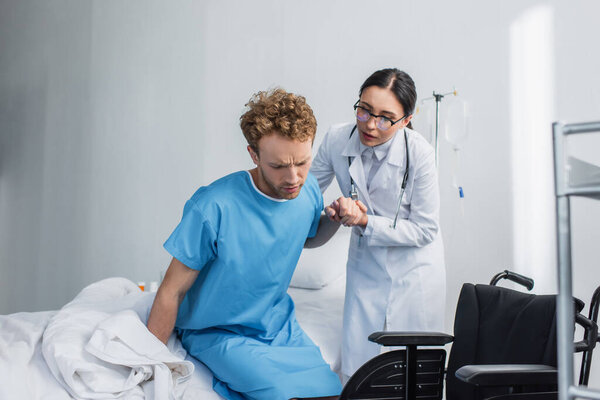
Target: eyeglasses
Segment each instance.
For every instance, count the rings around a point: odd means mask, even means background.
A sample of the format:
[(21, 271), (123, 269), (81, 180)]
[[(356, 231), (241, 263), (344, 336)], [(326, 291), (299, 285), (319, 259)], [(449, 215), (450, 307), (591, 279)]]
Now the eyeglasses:
[(387, 130), (397, 123), (405, 119), (409, 115), (405, 115), (401, 118), (395, 121), (394, 121), (387, 117), (379, 115), (372, 114), (369, 110), (359, 105), (358, 104), (360, 100), (358, 100), (353, 107), (355, 111), (356, 117), (359, 121), (363, 122), (367, 122), (371, 117), (375, 118), (376, 125), (378, 129), (383, 130)]

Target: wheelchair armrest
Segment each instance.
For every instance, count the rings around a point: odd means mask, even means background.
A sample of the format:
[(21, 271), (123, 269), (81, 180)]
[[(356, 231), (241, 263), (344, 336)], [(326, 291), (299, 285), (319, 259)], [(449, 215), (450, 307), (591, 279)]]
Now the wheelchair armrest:
[(458, 379), (464, 382), (478, 386), (508, 386), (538, 384), (557, 384), (557, 369), (546, 365), (534, 364), (498, 364), (496, 365), (466, 365), (458, 369), (455, 374)]
[(397, 332), (384, 331), (380, 332), (374, 332), (367, 338), (372, 342), (380, 344), (384, 346), (406, 346), (410, 345), (423, 346), (439, 346), (444, 345), (453, 341), (454, 337), (445, 333), (433, 332)]
[(599, 340), (598, 329), (598, 325), (593, 320), (589, 319), (579, 313), (575, 315), (575, 319), (577, 324), (583, 327), (584, 331), (585, 331), (584, 340), (575, 343), (575, 352), (591, 351), (595, 348), (596, 344)]

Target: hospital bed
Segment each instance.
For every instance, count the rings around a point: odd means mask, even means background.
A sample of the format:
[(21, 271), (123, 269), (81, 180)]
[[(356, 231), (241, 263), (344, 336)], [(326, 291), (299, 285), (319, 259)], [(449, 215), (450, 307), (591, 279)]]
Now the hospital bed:
[[(127, 393), (126, 399), (192, 399), (217, 400), (222, 398), (212, 390), (213, 380), (211, 372), (202, 364), (187, 355), (173, 335), (168, 345), (175, 359), (161, 352), (145, 327), (154, 294), (140, 291), (133, 282), (123, 278), (109, 278), (89, 285), (72, 301), (59, 310), (21, 313), (0, 316), (0, 399), (63, 400), (86, 396), (90, 398), (118, 398), (119, 393)], [(304, 250), (288, 292), (295, 302), (297, 319), (306, 332), (320, 348), (323, 356), (335, 372), (339, 374), (341, 343), (342, 317), (345, 286), (345, 264), (350, 230), (342, 228), (327, 245), (320, 248)], [(152, 373), (155, 379), (145, 381)]]

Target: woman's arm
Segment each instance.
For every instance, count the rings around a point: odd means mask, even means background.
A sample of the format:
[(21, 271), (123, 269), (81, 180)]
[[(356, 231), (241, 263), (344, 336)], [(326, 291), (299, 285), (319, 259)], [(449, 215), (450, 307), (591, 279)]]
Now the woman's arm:
[(410, 212), (407, 219), (398, 218), (395, 229), (393, 226), (393, 218), (369, 215), (369, 220), (363, 234), (369, 246), (409, 246), (422, 247), (432, 242), (436, 237), (439, 230), (439, 208), (440, 204), (438, 179), (433, 149), (422, 156), (414, 170), (416, 175), (414, 180), (410, 205)]
[(398, 219), (394, 228), (393, 225), (394, 219), (389, 217), (373, 215), (364, 213), (357, 207), (348, 206), (344, 211), (340, 210), (340, 213), (346, 212), (348, 222), (344, 224), (350, 226), (357, 225), (363, 228), (363, 234), (369, 246), (408, 246), (421, 247), (433, 242), (439, 230), (439, 190), (433, 150), (422, 157), (415, 169), (417, 175), (414, 180), (409, 215), (407, 219)]

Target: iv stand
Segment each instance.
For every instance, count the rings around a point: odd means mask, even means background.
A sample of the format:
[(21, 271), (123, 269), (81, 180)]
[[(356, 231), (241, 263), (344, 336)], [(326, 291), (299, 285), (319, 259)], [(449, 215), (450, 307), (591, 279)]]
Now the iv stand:
[(422, 100), (423, 101), (434, 99), (436, 103), (435, 131), (434, 141), (435, 153), (435, 161), (436, 167), (438, 166), (439, 156), (439, 130), (440, 108), (440, 104), (443, 98), (448, 95), (452, 95), (456, 96), (457, 94), (456, 88), (452, 92), (444, 93), (443, 94), (433, 91), (433, 96)]

